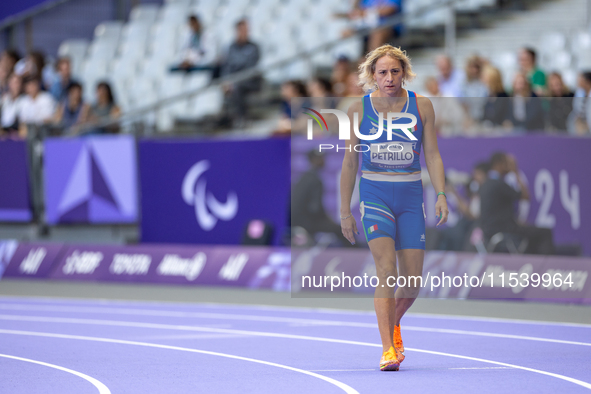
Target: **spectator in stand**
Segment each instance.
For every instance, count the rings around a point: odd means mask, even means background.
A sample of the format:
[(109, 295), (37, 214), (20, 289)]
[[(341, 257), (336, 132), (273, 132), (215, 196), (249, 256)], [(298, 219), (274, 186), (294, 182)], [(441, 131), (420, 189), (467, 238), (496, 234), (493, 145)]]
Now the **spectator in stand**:
[(528, 79), (524, 73), (519, 72), (515, 76), (513, 86), (513, 97), (511, 100), (512, 107), (509, 111), (508, 121), (510, 122), (513, 128), (529, 131), (543, 131), (545, 127), (545, 116), (541, 100), (531, 89)]
[(310, 93), (310, 96), (320, 98), (332, 97), (332, 86), (331, 82), (326, 79), (320, 77), (316, 77), (307, 82), (307, 89)]
[(48, 93), (41, 90), (41, 80), (37, 75), (24, 80), (25, 91), (26, 95), (23, 98), (18, 117), (19, 121), (19, 132), (22, 137), (26, 137), (29, 132), (28, 125), (40, 126), (50, 122), (53, 116), (55, 109), (55, 103), (52, 96)]
[(303, 107), (308, 106), (307, 92), (304, 84), (298, 80), (293, 80), (282, 83), (281, 90), (282, 103), (281, 101), (282, 111), (281, 116), (276, 131), (277, 134), (282, 134), (292, 132), (292, 125), (300, 125), (296, 129), (301, 131), (305, 129), (305, 121), (301, 122), (301, 116), (303, 112)]
[(43, 81), (43, 70), (45, 66), (45, 58), (43, 54), (39, 51), (32, 51), (25, 57), (19, 60), (15, 65), (15, 72), (23, 77), (23, 79), (27, 79), (30, 77), (37, 77), (41, 82), (41, 87), (44, 88)]
[(0, 68), (7, 70), (11, 75), (14, 70), (15, 65), (20, 59), (19, 53), (15, 50), (10, 50), (10, 49), (2, 52), (0, 56)]
[(435, 129), (438, 135), (445, 137), (463, 134), (465, 130), (466, 120), (465, 112), (460, 103), (456, 97), (443, 97), (439, 88), (437, 78), (430, 77), (426, 79), (425, 87), (427, 91), (427, 96), (433, 99), (431, 100), (435, 114)]
[(585, 71), (580, 74), (578, 78), (578, 85), (573, 102), (573, 110), (569, 116), (567, 122), (568, 130), (570, 134), (579, 135), (583, 135), (591, 133), (591, 71)]
[(566, 132), (567, 128), (567, 119), (573, 108), (572, 104), (574, 95), (564, 83), (561, 74), (554, 72), (548, 76), (548, 90), (550, 96), (548, 100), (548, 123), (553, 130), (561, 132)]
[(355, 72), (350, 72), (346, 80), (346, 88), (345, 97), (353, 98), (354, 97), (364, 97), (364, 92), (359, 82), (359, 73)]
[(62, 103), (66, 98), (68, 94), (68, 90), (70, 85), (76, 82), (72, 77), (71, 72), (71, 63), (70, 59), (66, 57), (63, 57), (57, 60), (56, 67), (55, 66), (58, 76), (50, 88), (50, 92), (54, 98), (58, 103)]
[(9, 78), (13, 73), (15, 64), (17, 63), (20, 57), (17, 51), (11, 50), (4, 50), (0, 56), (0, 97), (9, 90), (8, 84), (9, 82)]
[(482, 59), (476, 55), (468, 58), (466, 65), (466, 77), (462, 89), (462, 102), (471, 118), (471, 119), (478, 120), (482, 119), (484, 106), (488, 95), (488, 90), (486, 85), (482, 81)]
[[(355, 0), (352, 10), (345, 16), (352, 21), (356, 29), (373, 29), (367, 38), (367, 51), (370, 51), (388, 42), (392, 38), (393, 34), (400, 35), (402, 26), (398, 25), (394, 27), (380, 27), (380, 25), (396, 14), (401, 12), (402, 6), (402, 0)], [(349, 30), (345, 35), (349, 35), (353, 32)]]
[(459, 70), (454, 68), (453, 63), (450, 57), (446, 55), (439, 55), (436, 60), (436, 64), (440, 75), (437, 77), (437, 81), (440, 93), (442, 97), (462, 97), (462, 90), (464, 83), (464, 74)]
[(9, 87), (8, 86), (9, 82), (9, 78), (11, 74), (6, 68), (0, 66), (0, 97), (4, 95), (5, 93), (9, 91)]
[(365, 94), (362, 88), (359, 83), (359, 73), (355, 72), (350, 72), (346, 79), (346, 89), (344, 97), (340, 100), (337, 107), (337, 109), (347, 113), (351, 105), (355, 102), (360, 100)]
[[(516, 161), (513, 157), (502, 152), (498, 152), (492, 155), (490, 162), (491, 169), (486, 180), (479, 190), (481, 204), (480, 225), (487, 243), (493, 235), (498, 233), (517, 238), (520, 242), (523, 238), (528, 240), (528, 246), (524, 253), (544, 254), (548, 255), (553, 254), (554, 250), (553, 238), (551, 229), (518, 224), (515, 215), (515, 203), (520, 200), (529, 200), (530, 196), (527, 187), (521, 177)], [(514, 173), (519, 189), (514, 189), (504, 180), (509, 173)]]
[(177, 67), (173, 67), (172, 71), (180, 70), (191, 71), (207, 69), (212, 69), (217, 56), (215, 42), (213, 38), (203, 27), (197, 15), (191, 15), (188, 20), (190, 31), (185, 39), (182, 51), (182, 58), (181, 62)]
[(338, 97), (342, 97), (346, 95), (346, 80), (351, 70), (351, 63), (349, 59), (345, 56), (340, 56), (333, 66), (331, 77), (332, 88), (334, 95)]
[(331, 82), (326, 79), (318, 77), (316, 77), (307, 82), (307, 90), (309, 93), (312, 100), (313, 105), (322, 108), (334, 108), (336, 102), (332, 90), (332, 86)]
[(83, 92), (82, 87), (78, 82), (73, 82), (69, 84), (67, 91), (67, 99), (62, 101), (57, 110), (54, 117), (54, 123), (62, 129), (62, 134), (67, 135), (73, 135), (78, 134), (78, 127), (81, 123), (81, 120), (87, 117), (87, 113), (89, 109), (88, 105), (83, 102)]
[(486, 123), (492, 126), (501, 126), (507, 118), (510, 106), (509, 97), (505, 91), (503, 86), (501, 73), (496, 67), (488, 66), (484, 68), (482, 77), (484, 83), (487, 87), (488, 91), (488, 98), (484, 106), (482, 120)]
[(115, 120), (119, 117), (121, 113), (120, 109), (115, 102), (110, 85), (106, 82), (101, 82), (97, 84), (96, 93), (96, 103), (91, 106), (87, 111), (83, 111), (83, 116), (80, 117), (79, 123), (83, 124), (98, 125), (93, 128), (84, 127), (86, 131), (81, 132), (83, 134), (97, 134), (114, 133), (118, 131), (118, 127), (113, 125), (105, 126), (100, 124)]
[(462, 89), (462, 96), (470, 98), (475, 97), (481, 98), (488, 96), (488, 89), (486, 85), (482, 80), (482, 72), (483, 60), (479, 56), (475, 55), (467, 59), (466, 64), (465, 78)]
[[(326, 79), (317, 77), (310, 80), (307, 84), (307, 90), (310, 96), (310, 103), (312, 107), (324, 109), (337, 109), (338, 101), (334, 96), (332, 92), (332, 84)], [(338, 132), (338, 119), (335, 117), (325, 117), (328, 127), (327, 131)]]
[(19, 127), (18, 122), (19, 113), (20, 113), (23, 101), (22, 88), (22, 78), (14, 73), (9, 77), (8, 84), (9, 90), (2, 95), (1, 102), (1, 128), (3, 133), (11, 135), (18, 132)]
[(537, 96), (541, 96), (545, 95), (546, 87), (546, 77), (543, 71), (537, 67), (537, 54), (535, 50), (531, 48), (522, 48), (519, 53), (518, 58), (520, 70), (525, 76), (530, 85), (532, 90)]
[[(250, 41), (249, 36), (248, 22), (244, 19), (236, 23), (236, 40), (230, 46), (222, 66), (221, 75), (223, 77), (255, 67), (259, 61), (260, 53), (258, 45)], [(224, 89), (226, 94), (226, 105), (233, 120), (235, 126), (243, 126), (247, 115), (247, 96), (256, 91), (260, 90), (261, 84), (261, 78), (257, 76), (240, 82), (224, 85)]]

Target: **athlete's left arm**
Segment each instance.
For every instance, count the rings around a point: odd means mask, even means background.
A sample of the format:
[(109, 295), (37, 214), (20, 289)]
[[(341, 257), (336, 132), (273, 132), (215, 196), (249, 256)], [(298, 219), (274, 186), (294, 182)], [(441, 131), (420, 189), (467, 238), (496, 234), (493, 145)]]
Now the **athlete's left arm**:
[[(435, 120), (435, 116), (433, 106), (431, 102), (427, 97), (419, 96), (418, 103), (421, 116), (423, 123), (423, 146), (425, 160), (431, 181), (436, 193), (445, 192), (445, 176), (443, 162), (438, 147), (437, 137), (434, 126)], [(446, 222), (448, 217), (449, 212), (445, 195), (438, 195), (435, 207), (436, 216), (440, 219), (437, 225), (438, 226)]]

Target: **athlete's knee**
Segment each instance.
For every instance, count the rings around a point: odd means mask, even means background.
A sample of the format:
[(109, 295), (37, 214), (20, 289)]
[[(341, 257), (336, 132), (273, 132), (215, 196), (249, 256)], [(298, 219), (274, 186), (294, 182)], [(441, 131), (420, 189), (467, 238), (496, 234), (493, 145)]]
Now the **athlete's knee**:
[(409, 287), (405, 286), (403, 287), (399, 287), (400, 295), (401, 298), (410, 298), (414, 299), (418, 297), (420, 291), (420, 287)]
[(395, 265), (390, 265), (392, 266), (377, 266), (376, 269), (376, 275), (378, 278), (380, 282), (380, 284), (387, 285), (389, 280), (391, 282), (396, 280), (397, 276), (397, 271)]
[(419, 294), (421, 286), (422, 280), (421, 276), (401, 276), (398, 281), (400, 297), (405, 298), (417, 298)]

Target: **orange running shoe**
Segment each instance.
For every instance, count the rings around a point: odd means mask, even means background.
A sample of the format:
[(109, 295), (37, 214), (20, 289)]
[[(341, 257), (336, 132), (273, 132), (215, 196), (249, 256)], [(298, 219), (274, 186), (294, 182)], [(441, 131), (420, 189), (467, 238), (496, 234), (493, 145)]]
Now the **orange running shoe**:
[(399, 365), (398, 356), (396, 351), (394, 347), (390, 347), (388, 351), (384, 352), (380, 361), (380, 371), (399, 371)]
[(397, 353), (399, 363), (401, 363), (405, 359), (403, 342), (401, 336), (400, 325), (396, 325), (394, 329), (394, 336), (393, 340), (395, 349)]

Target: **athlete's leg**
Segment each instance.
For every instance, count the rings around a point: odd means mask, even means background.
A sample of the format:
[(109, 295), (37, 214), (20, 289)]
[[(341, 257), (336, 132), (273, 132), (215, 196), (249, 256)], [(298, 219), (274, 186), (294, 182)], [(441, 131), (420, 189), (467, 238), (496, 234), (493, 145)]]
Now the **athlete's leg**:
[(396, 256), (394, 240), (389, 237), (379, 237), (368, 242), (369, 246), (376, 265), (376, 274), (379, 279), (379, 283), (375, 290), (374, 299), (374, 305), (378, 322), (378, 326), (382, 342), (384, 352), (388, 351), (393, 345), (394, 322), (396, 303), (394, 295), (394, 287), (389, 287), (387, 281), (389, 277), (394, 277), (390, 282), (394, 281), (397, 275), (396, 264)]
[(405, 358), (400, 326), (401, 319), (417, 297), (420, 289), (423, 264), (424, 252), (426, 240), (425, 235), (425, 220), (422, 181), (402, 182), (395, 186), (395, 205), (393, 211), (396, 216), (396, 232), (395, 243), (399, 265), (400, 276), (398, 282), (399, 287), (396, 292), (396, 309), (393, 323), (394, 327), (394, 336), (393, 340), (398, 356), (398, 361), (402, 362)]
[(401, 277), (398, 283), (399, 287), (396, 292), (396, 309), (395, 326), (399, 325), (402, 317), (414, 302), (420, 289), (420, 282), (416, 283), (422, 275), (424, 252), (426, 242), (425, 233), (425, 217), (423, 199), (423, 189), (421, 180), (416, 182), (400, 183), (396, 185), (397, 204), (394, 210), (396, 217), (396, 245), (399, 269)]
[(396, 303), (396, 308), (394, 325), (398, 326), (402, 317), (411, 306), (419, 294), (423, 267), (424, 253), (424, 249), (402, 249), (397, 252), (399, 274), (401, 278), (398, 282), (406, 286), (399, 286), (395, 293)]

